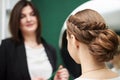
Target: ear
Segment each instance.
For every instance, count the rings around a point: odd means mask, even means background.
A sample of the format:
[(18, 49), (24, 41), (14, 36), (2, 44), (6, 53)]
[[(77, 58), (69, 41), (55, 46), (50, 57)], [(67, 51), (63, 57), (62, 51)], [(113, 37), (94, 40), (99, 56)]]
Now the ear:
[(71, 37), (72, 42), (73, 46), (74, 44), (76, 48), (79, 48), (79, 41), (77, 40), (76, 39), (74, 35), (69, 36)]

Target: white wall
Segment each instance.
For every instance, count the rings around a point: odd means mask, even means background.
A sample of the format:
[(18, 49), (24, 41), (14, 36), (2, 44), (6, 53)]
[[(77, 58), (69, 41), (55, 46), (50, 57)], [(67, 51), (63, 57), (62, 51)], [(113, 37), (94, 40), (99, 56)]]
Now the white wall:
[(1, 14), (2, 10), (2, 7), (1, 9), (2, 5), (2, 0), (0, 2), (0, 41), (1, 39), (1, 27), (2, 21), (1, 23), (2, 19), (2, 12)]
[(0, 42), (1, 44), (1, 40), (4, 39), (8, 37), (10, 37), (9, 28), (8, 27), (8, 23), (10, 15), (10, 13), (13, 7), (16, 3), (18, 0), (0, 0)]
[(3, 39), (4, 35), (4, 31), (3, 33), (4, 30), (5, 24), (5, 18), (6, 20), (5, 13), (5, 7), (6, 9), (5, 4), (5, 0), (1, 0), (0, 3), (0, 42), (2, 38)]

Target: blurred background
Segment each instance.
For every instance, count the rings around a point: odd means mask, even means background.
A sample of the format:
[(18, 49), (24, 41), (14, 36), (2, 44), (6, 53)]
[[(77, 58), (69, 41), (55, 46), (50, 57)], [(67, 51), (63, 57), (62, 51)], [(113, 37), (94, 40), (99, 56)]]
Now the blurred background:
[[(48, 43), (52, 44), (56, 49), (58, 54), (57, 53), (58, 59), (58, 65), (61, 64), (65, 64), (67, 67), (72, 65), (76, 65), (72, 59), (70, 58), (68, 60), (69, 54), (68, 56), (67, 51), (61, 52), (62, 48), (67, 49), (66, 46), (67, 45), (66, 41), (66, 37), (62, 36), (65, 34), (66, 26), (65, 22), (70, 14), (74, 14), (79, 10), (81, 10), (87, 8), (93, 9), (99, 12), (104, 18), (109, 28), (110, 28), (116, 31), (117, 34), (120, 34), (120, 0), (28, 0), (32, 2), (33, 2), (38, 9), (39, 10), (42, 23), (42, 35)], [(20, 0), (0, 0), (0, 43), (1, 41), (1, 40), (6, 38), (11, 36), (10, 35), (8, 28), (8, 24), (10, 13), (13, 7), (16, 3), (16, 2)], [(70, 59), (72, 61), (69, 63)], [(67, 54), (67, 56), (62, 56), (65, 55)], [(79, 74), (81, 73), (79, 72), (78, 72)], [(64, 61), (65, 63), (62, 62)], [(75, 75), (77, 74), (72, 74)], [(70, 64), (67, 64), (68, 63)]]
[[(28, 0), (32, 2), (33, 2), (38, 9), (39, 10), (42, 23), (42, 35), (46, 40), (49, 43), (53, 45), (56, 49), (58, 53), (59, 53), (59, 38), (61, 30), (63, 26), (63, 24), (66, 18), (75, 8), (89, 0)], [(9, 29), (8, 28), (8, 24), (10, 13), (13, 7), (16, 3), (16, 2), (20, 0), (0, 0), (0, 41), (5, 38), (10, 37)], [(59, 60), (58, 65), (59, 63), (62, 60)], [(58, 54), (58, 59), (60, 55)]]

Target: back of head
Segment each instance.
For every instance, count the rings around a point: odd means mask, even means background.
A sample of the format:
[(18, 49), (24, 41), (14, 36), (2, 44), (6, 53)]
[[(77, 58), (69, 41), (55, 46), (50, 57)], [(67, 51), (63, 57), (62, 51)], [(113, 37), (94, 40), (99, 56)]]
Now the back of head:
[(85, 9), (85, 10), (80, 11), (75, 14), (76, 15), (71, 15), (68, 20), (67, 23), (67, 31), (69, 35), (72, 34), (75, 36), (76, 40), (85, 44), (88, 45), (90, 51), (90, 55), (91, 54), (97, 58), (97, 60), (102, 62), (103, 61), (108, 61), (112, 59), (115, 54), (116, 56), (116, 52), (118, 47), (119, 41), (118, 43), (118, 38), (115, 32), (109, 29), (108, 29), (102, 16), (97, 12), (93, 10), (89, 9)]

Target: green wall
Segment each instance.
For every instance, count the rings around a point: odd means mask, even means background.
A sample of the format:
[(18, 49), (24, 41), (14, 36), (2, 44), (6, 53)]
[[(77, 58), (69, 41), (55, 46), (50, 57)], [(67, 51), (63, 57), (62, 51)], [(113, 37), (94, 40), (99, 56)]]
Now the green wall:
[(58, 44), (59, 40), (60, 32), (64, 22), (68, 15), (77, 7), (87, 1), (89, 0), (32, 0), (32, 1), (39, 10), (42, 22), (42, 35), (48, 43), (52, 44), (56, 49), (58, 54), (58, 56), (57, 54), (59, 60), (58, 63), (59, 64), (61, 64), (61, 60), (59, 52), (59, 48)]

